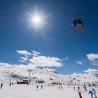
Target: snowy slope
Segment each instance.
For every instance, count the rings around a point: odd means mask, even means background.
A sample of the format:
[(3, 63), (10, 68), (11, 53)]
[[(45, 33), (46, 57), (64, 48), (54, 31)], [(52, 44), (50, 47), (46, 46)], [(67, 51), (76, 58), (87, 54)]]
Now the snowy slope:
[[(30, 72), (26, 69), (19, 68), (13, 67), (0, 66), (0, 80), (2, 81), (9, 80), (7, 81), (11, 80), (9, 79), (14, 80), (26, 78), (31, 78), (31, 79), (35, 77), (35, 78), (40, 79), (41, 79), (48, 82), (56, 81), (63, 82), (64, 80), (64, 76), (62, 79), (61, 75), (55, 73), (55, 72), (44, 70), (37, 68), (31, 70)], [(50, 80), (51, 78), (51, 81)]]
[(90, 82), (88, 83), (97, 83), (98, 85), (98, 77), (96, 77), (96, 74), (92, 73), (86, 72), (82, 74), (79, 74), (75, 73), (71, 75), (64, 75), (58, 74), (52, 71), (49, 71), (38, 68), (28, 69), (29, 68), (24, 68), (12, 67), (0, 66), (0, 79), (1, 83), (3, 81), (8, 81), (13, 80), (13, 81), (15, 80), (30, 78), (33, 80), (34, 79), (41, 79), (47, 82), (47, 83), (54, 82), (58, 82), (66, 84), (75, 85), (75, 84), (77, 85), (86, 83)]

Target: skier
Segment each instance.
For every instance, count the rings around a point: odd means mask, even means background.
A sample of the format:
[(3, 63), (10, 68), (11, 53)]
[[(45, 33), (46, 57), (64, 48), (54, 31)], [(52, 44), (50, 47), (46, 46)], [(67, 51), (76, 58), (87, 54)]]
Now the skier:
[(11, 85), (11, 81), (9, 85), (10, 87)]
[(94, 98), (93, 95), (92, 89), (91, 91), (90, 89), (88, 94), (92, 95), (91, 96), (91, 98)]
[(38, 90), (38, 85), (36, 86), (37, 88), (37, 92)]
[(92, 91), (95, 97), (96, 98), (97, 98), (95, 89), (93, 87)]
[(43, 85), (41, 85), (41, 89), (43, 89)]
[(61, 84), (61, 88), (63, 91), (63, 84)]
[(84, 91), (87, 91), (86, 85), (84, 83)]
[(75, 85), (74, 87), (74, 92), (75, 90)]
[(2, 88), (3, 87), (3, 83), (2, 82), (0, 87)]
[(82, 98), (82, 94), (81, 96), (82, 91), (81, 91), (80, 87), (78, 87), (78, 91), (77, 91), (79, 95), (79, 98)]
[(63, 85), (61, 84), (59, 84), (59, 88), (58, 86), (59, 90), (63, 90)]

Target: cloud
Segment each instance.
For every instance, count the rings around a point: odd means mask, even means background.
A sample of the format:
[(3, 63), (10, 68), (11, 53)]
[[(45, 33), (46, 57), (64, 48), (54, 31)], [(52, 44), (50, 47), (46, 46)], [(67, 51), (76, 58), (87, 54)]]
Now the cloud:
[(78, 63), (76, 64), (83, 65), (83, 62), (80, 60), (78, 60), (74, 62)]
[(26, 50), (16, 50), (17, 53), (21, 55), (24, 55), (26, 57), (32, 54)]
[(27, 64), (26, 65), (21, 63), (22, 64), (10, 64), (2, 62), (0, 62), (0, 66), (2, 66), (10, 68), (11, 68), (24, 69), (24, 70), (33, 69), (36, 67), (32, 66), (33, 65), (29, 63)]
[(16, 50), (16, 52), (20, 55), (22, 55), (22, 57), (20, 57), (19, 62), (23, 63), (27, 63), (28, 61), (30, 55), (31, 57), (32, 53), (26, 50)]
[(90, 64), (94, 66), (92, 67), (94, 67), (98, 66), (98, 54), (92, 53), (91, 53), (87, 54), (87, 56), (88, 60), (92, 63)]
[(12, 67), (12, 65), (7, 63), (1, 62), (0, 61), (0, 66), (11, 67)]
[(44, 70), (48, 70), (53, 71), (55, 70), (50, 68), (56, 67), (60, 67), (64, 65), (63, 64), (62, 59), (61, 59), (57, 57), (53, 57), (40, 55), (40, 52), (35, 51), (31, 52), (29, 52), (26, 50), (17, 50), (16, 52), (21, 55), (23, 56), (21, 58), (20, 56), (19, 62), (21, 63), (17, 64), (11, 64), (0, 62), (1, 67), (2, 66), (13, 67), (25, 69), (25, 70), (30, 69), (38, 68), (39, 67), (43, 69), (44, 67)]
[(98, 54), (92, 53), (88, 54), (87, 53), (87, 58), (91, 61), (93, 61), (98, 60)]
[(63, 66), (62, 60), (59, 58), (55, 57), (45, 56), (41, 55), (41, 53), (36, 51), (29, 52), (26, 50), (18, 50), (17, 53), (25, 56), (23, 57), (24, 56), (20, 57), (19, 62), (21, 62), (25, 64), (29, 64), (28, 63), (32, 65), (34, 67), (59, 67)]
[(28, 57), (20, 57), (19, 62), (23, 62), (24, 63), (28, 61)]
[[(45, 56), (36, 56), (38, 55), (31, 57), (33, 58), (28, 58), (28, 61), (27, 65), (29, 63), (31, 66), (36, 67), (59, 67), (63, 66), (62, 60), (58, 58), (54, 57), (51, 57), (47, 56), (49, 57)], [(25, 59), (27, 62), (27, 59), (25, 58), (23, 58), (23, 62), (25, 62)]]
[(34, 58), (30, 59), (30, 61), (34, 66), (39, 67), (39, 66), (42, 67), (59, 67), (63, 66), (63, 64), (61, 60), (62, 59), (60, 59), (56, 57), (42, 56), (35, 56), (37, 57), (32, 57)]
[(26, 66), (30, 65), (29, 63), (28, 65), (22, 64), (11, 64), (3, 62), (0, 62), (0, 66), (11, 67), (22, 68)]
[(92, 67), (98, 66), (98, 61), (94, 61), (90, 64), (94, 66)]
[(32, 55), (35, 56), (37, 56), (41, 54), (41, 53), (36, 51), (32, 51)]
[(84, 73), (87, 73), (94, 74), (98, 73), (98, 70), (89, 68), (90, 69), (85, 70)]
[(80, 73), (74, 73), (70, 75), (72, 76), (70, 77), (78, 77), (84, 75)]
[(34, 56), (35, 57), (41, 54), (40, 52), (35, 51), (29, 52), (26, 50), (16, 50), (17, 53), (23, 56), (21, 58), (20, 56), (19, 62), (27, 63), (28, 62), (30, 57)]
[(25, 65), (25, 64), (14, 65), (15, 68), (27, 70), (30, 69), (35, 69), (37, 67), (33, 66), (31, 66), (33, 65), (29, 63)]
[(55, 70), (56, 69), (48, 68), (43, 68), (43, 70), (54, 72)]

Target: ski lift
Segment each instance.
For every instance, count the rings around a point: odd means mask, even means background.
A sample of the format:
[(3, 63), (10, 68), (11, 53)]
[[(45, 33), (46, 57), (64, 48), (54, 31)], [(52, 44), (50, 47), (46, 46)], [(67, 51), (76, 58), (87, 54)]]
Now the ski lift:
[(74, 20), (73, 23), (74, 27), (76, 32), (83, 32), (84, 31), (83, 22), (81, 18), (78, 18)]

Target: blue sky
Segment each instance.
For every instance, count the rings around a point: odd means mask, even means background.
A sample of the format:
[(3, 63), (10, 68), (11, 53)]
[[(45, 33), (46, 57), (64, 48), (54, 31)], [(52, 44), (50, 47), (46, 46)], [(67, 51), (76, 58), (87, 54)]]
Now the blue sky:
[[(34, 50), (43, 53), (41, 54), (45, 56), (56, 57), (61, 58), (64, 65), (65, 66), (58, 68), (56, 68), (56, 71), (64, 74), (68, 74), (76, 72), (81, 72), (91, 67), (91, 62), (87, 59), (87, 54), (93, 53), (97, 54), (98, 52), (98, 22), (97, 24), (98, 18), (98, 11), (97, 13), (98, 5), (97, 7), (98, 1), (96, 0), (0, 0), (0, 62), (5, 62), (11, 64), (19, 64), (18, 60), (19, 56), (16, 52), (16, 50), (25, 50), (30, 51), (30, 52)], [(47, 24), (40, 30), (34, 30), (32, 26), (34, 26), (28, 23), (28, 13), (34, 12), (36, 8), (40, 12), (45, 13), (46, 16), (48, 16), (47, 20)], [(74, 28), (72, 23), (75, 17), (82, 17), (82, 18), (84, 25), (84, 32), (80, 33), (75, 32)]]

